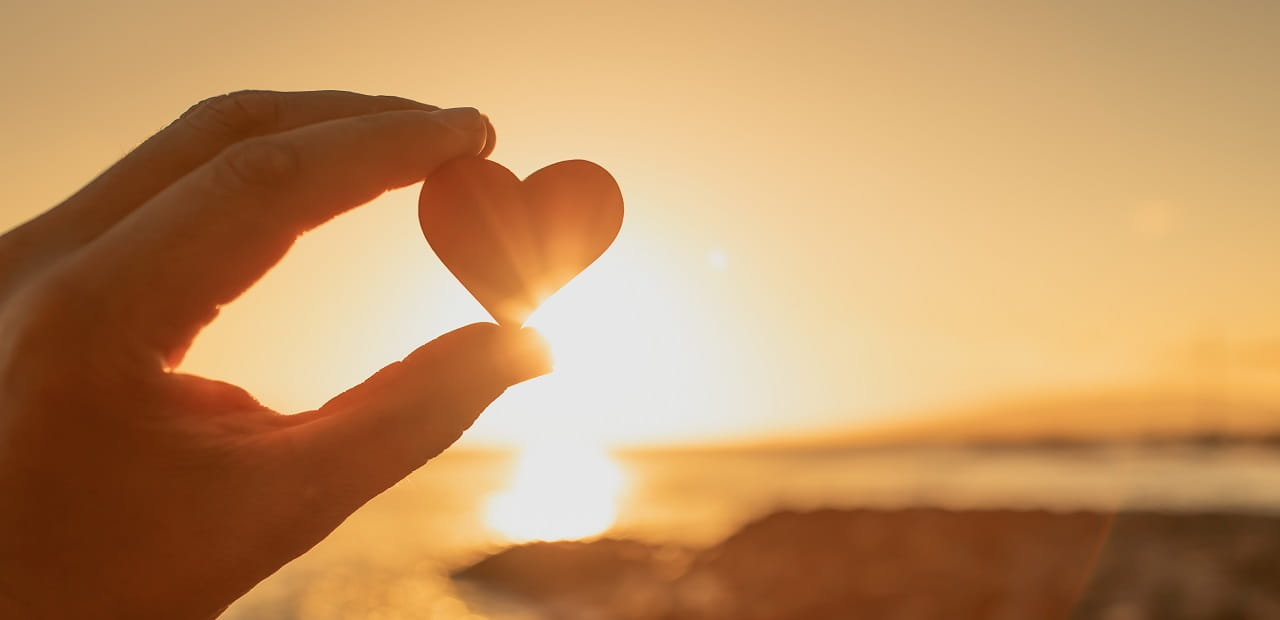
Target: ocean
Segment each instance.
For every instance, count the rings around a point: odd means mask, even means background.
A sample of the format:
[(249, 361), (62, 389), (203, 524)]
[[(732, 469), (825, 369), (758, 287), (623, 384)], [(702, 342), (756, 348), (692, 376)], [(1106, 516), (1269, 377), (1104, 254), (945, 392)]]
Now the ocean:
[(451, 581), (447, 575), (505, 547), (529, 540), (604, 536), (703, 547), (723, 539), (747, 522), (781, 509), (945, 507), (957, 510), (987, 508), (1120, 511), (1131, 510), (1280, 514), (1280, 450), (1254, 446), (1195, 447), (1106, 445), (1093, 447), (941, 447), (858, 449), (701, 451), (681, 450), (608, 454), (559, 445), (523, 453), (449, 451), (361, 509), (321, 544), (259, 585), (223, 614), (227, 619), (308, 618), (531, 620), (539, 615)]

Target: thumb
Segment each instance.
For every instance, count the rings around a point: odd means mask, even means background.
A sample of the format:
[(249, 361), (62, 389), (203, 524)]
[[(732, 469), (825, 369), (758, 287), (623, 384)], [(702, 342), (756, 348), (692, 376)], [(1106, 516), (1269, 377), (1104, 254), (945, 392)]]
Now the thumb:
[(413, 471), (456, 441), (484, 409), (510, 386), (550, 372), (551, 364), (547, 346), (536, 331), (479, 322), (448, 333), (414, 351), (409, 356), (380, 370), (366, 381), (329, 401), (308, 421), (281, 431), (294, 434), (290, 442), (304, 469), (300, 473), (316, 483), (307, 487), (320, 491), (327, 488), (340, 496), (332, 498), (353, 510)]

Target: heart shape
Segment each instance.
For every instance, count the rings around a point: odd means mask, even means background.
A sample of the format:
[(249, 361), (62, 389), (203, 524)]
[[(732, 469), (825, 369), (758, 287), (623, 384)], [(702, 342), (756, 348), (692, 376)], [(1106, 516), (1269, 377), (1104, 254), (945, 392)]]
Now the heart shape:
[(562, 161), (538, 170), (522, 182), (502, 165), (480, 158), (458, 159), (437, 170), (424, 182), (419, 199), (419, 219), (426, 240), (442, 262), (499, 324), (521, 325), (540, 304), (584, 270), (610, 246), (620, 230), (623, 216), (623, 198), (616, 182), (604, 168), (584, 160)]

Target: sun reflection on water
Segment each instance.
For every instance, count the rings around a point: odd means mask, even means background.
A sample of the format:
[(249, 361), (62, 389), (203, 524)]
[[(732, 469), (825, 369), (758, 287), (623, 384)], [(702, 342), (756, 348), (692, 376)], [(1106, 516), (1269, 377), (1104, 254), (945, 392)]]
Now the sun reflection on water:
[(518, 454), (512, 485), (489, 498), (485, 510), (485, 524), (511, 542), (548, 541), (585, 538), (601, 534), (613, 525), (617, 517), (619, 495), (626, 481), (621, 469), (603, 447), (556, 442), (523, 446)]

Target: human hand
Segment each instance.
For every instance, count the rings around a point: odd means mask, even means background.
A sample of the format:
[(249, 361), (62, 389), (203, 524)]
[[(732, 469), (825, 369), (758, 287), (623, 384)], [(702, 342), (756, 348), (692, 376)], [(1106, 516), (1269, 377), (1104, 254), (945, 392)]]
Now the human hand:
[(453, 157), (488, 154), (493, 129), (475, 109), (441, 110), (403, 99), (331, 91), (306, 93), (249, 92), (214, 98), (192, 109), (62, 204), (0, 238), (0, 618), (210, 618), (284, 564), (319, 542), (353, 511), (449, 446), (506, 387), (550, 371), (545, 345), (534, 332), (479, 323), (448, 333), (311, 412), (288, 416), (269, 410), (237, 386), (173, 371), (199, 330), (281, 258), (300, 234), (388, 189), (413, 184)]

